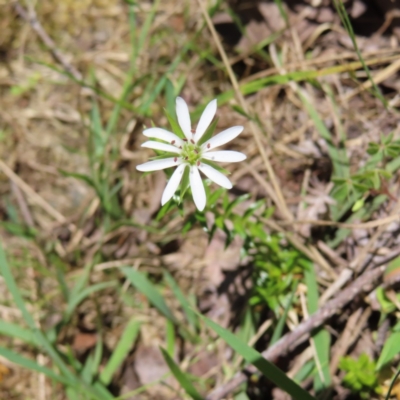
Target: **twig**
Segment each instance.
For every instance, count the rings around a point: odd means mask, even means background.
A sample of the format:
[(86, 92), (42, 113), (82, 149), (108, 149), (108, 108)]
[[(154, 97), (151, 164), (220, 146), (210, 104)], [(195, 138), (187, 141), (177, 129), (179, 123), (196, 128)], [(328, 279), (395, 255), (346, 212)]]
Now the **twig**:
[[(279, 184), (274, 171), (271, 165), (262, 142), (261, 135), (259, 129), (254, 122), (250, 121), (251, 130), (270, 179), (278, 201), (278, 207), (286, 219), (292, 220), (291, 213), (287, 206)], [(236, 95), (239, 101), (240, 105), (247, 114), (249, 114), (249, 109), (240, 90), (239, 84), (233, 71), (228, 58), (212, 22), (204, 5), (204, 0), (198, 0), (198, 3), (201, 9), (209, 29), (220, 54), (230, 79)]]
[[(385, 270), (386, 267), (383, 265), (366, 272), (358, 278), (349, 286), (338, 294), (336, 297), (328, 302), (309, 318), (298, 325), (295, 330), (285, 335), (267, 350), (262, 353), (263, 357), (271, 361), (275, 360), (289, 351), (296, 345), (309, 338), (311, 331), (319, 327), (323, 324), (338, 311), (360, 294), (374, 289)], [(206, 397), (206, 400), (220, 400), (235, 389), (238, 386), (246, 381), (248, 375), (256, 372), (255, 366), (251, 366), (242, 371), (238, 372), (231, 380), (217, 388)], [(387, 264), (387, 257), (378, 264)]]
[(63, 215), (56, 210), (48, 203), (38, 194), (25, 182), (17, 175), (0, 159), (0, 170), (17, 186), (24, 192), (31, 201), (42, 208), (58, 222), (61, 223), (65, 223), (66, 219)]
[(82, 76), (78, 70), (72, 65), (68, 62), (66, 58), (57, 48), (53, 40), (49, 36), (46, 32), (37, 18), (37, 16), (33, 8), (29, 10), (29, 12), (24, 9), (18, 1), (14, 1), (14, 8), (18, 15), (31, 25), (32, 28), (50, 51), (54, 59), (62, 65), (65, 70), (77, 80), (80, 81), (82, 80)]

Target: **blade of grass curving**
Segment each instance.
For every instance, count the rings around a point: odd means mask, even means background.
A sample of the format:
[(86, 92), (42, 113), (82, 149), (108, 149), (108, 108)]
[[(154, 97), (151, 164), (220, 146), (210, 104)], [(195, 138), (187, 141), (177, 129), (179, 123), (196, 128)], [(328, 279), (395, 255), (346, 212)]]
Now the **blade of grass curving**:
[[(317, 391), (330, 386), (332, 381), (331, 378), (329, 366), (330, 336), (328, 332), (324, 329), (320, 329), (312, 333), (312, 338), (315, 348), (315, 362), (317, 367), (318, 373), (315, 378), (314, 385), (315, 390)], [(319, 300), (318, 287), (316, 279), (314, 266), (312, 262), (303, 260), (302, 262), (305, 272), (305, 281), (307, 288), (307, 305), (309, 314), (311, 315), (318, 311), (319, 305), (318, 307)]]
[(187, 50), (185, 46), (182, 50), (175, 58), (169, 66), (167, 70), (161, 78), (159, 78), (157, 83), (155, 87), (148, 94), (148, 98), (142, 102), (142, 104), (139, 108), (140, 112), (147, 116), (149, 109), (151, 105), (163, 90), (167, 82), (169, 75), (174, 72), (177, 67), (181, 64), (182, 58), (184, 54)]
[(144, 274), (129, 267), (123, 267), (122, 271), (133, 286), (143, 294), (147, 297), (151, 304), (159, 310), (159, 312), (172, 322), (176, 324), (176, 320), (172, 312), (165, 302), (163, 297), (158, 290), (150, 281)]
[(203, 396), (200, 395), (190, 381), (187, 376), (179, 367), (171, 357), (167, 351), (160, 346), (160, 349), (165, 360), (172, 373), (175, 377), (181, 386), (190, 397), (194, 400), (203, 400)]
[(323, 121), (311, 103), (303, 92), (300, 90), (297, 92), (310, 117), (313, 121), (317, 130), (322, 138), (326, 140), (329, 155), (332, 161), (334, 169), (333, 177), (347, 178), (350, 174), (349, 166), (349, 162), (346, 150), (344, 146), (341, 148), (337, 148), (333, 143), (331, 134), (325, 125)]
[[(287, 72), (286, 74), (278, 75), (273, 75), (262, 78), (258, 78), (240, 85), (240, 90), (243, 95), (248, 95), (253, 94), (269, 86), (286, 84), (291, 81), (297, 82), (306, 81), (312, 81), (320, 77), (334, 75), (341, 73), (359, 70), (362, 66), (362, 63), (358, 62), (351, 62), (344, 65), (339, 65), (316, 70), (310, 70)], [(228, 102), (234, 98), (235, 94), (234, 90), (227, 90), (217, 96), (219, 106), (226, 104)], [(375, 58), (365, 62), (370, 65), (382, 64), (382, 58)], [(198, 107), (194, 113), (194, 116), (199, 116), (202, 110)], [(384, 61), (390, 61), (399, 58), (396, 55), (395, 58), (389, 57)]]
[(27, 344), (32, 345), (39, 346), (36, 336), (29, 330), (21, 327), (19, 325), (5, 321), (0, 319), (0, 336), (2, 335), (17, 339), (22, 341)]
[(164, 278), (165, 280), (172, 290), (176, 298), (179, 302), (184, 312), (186, 319), (193, 330), (196, 331), (199, 327), (199, 321), (196, 313), (192, 310), (193, 305), (189, 303), (186, 296), (182, 292), (178, 285), (172, 276), (168, 271), (164, 271)]
[(103, 90), (83, 80), (78, 80), (72, 75), (66, 71), (62, 69), (55, 66), (55, 65), (38, 60), (34, 59), (35, 58), (29, 56), (25, 56), (26, 59), (33, 63), (45, 66), (50, 69), (69, 78), (76, 83), (83, 87), (91, 89), (94, 93), (115, 104), (120, 104), (124, 108), (133, 112), (137, 112), (137, 109), (129, 103), (125, 102), (121, 102)]
[(36, 323), (34, 319), (25, 306), (24, 301), (15, 281), (7, 262), (6, 257), (1, 242), (0, 243), (0, 270), (7, 287), (11, 294), (15, 303), (20, 311), (26, 323), (34, 336), (36, 341), (42, 346), (67, 380), (72, 384), (76, 384), (76, 378), (72, 372), (68, 368), (60, 356), (48, 341), (44, 334), (37, 328)]
[(141, 323), (134, 317), (129, 321), (120, 338), (110, 358), (101, 373), (99, 379), (104, 385), (108, 386), (110, 383), (114, 374), (126, 358), (133, 346), (138, 336), (140, 329)]
[(361, 63), (374, 90), (375, 95), (382, 103), (386, 108), (388, 104), (386, 100), (383, 96), (381, 92), (375, 83), (368, 67), (362, 55), (357, 43), (352, 25), (344, 5), (342, 0), (334, 0), (334, 5), (344, 26), (348, 33), (350, 37), (353, 44), (354, 49)]
[(95, 376), (97, 375), (99, 366), (101, 361), (103, 350), (103, 342), (100, 334), (97, 338), (95, 349), (87, 358), (83, 367), (81, 373), (82, 380), (88, 384), (92, 384)]
[(312, 396), (295, 382), (286, 375), (286, 374), (273, 364), (267, 360), (256, 350), (240, 340), (232, 333), (204, 316), (201, 316), (207, 326), (217, 333), (225, 342), (237, 352), (249, 363), (255, 366), (262, 374), (295, 399), (302, 400), (314, 400), (316, 399)]
[(49, 378), (55, 381), (63, 384), (67, 386), (72, 383), (66, 378), (56, 373), (50, 369), (46, 367), (39, 365), (36, 361), (32, 360), (20, 355), (20, 354), (16, 353), (11, 350), (0, 346), (0, 355), (10, 361), (22, 367), (45, 375)]
[(75, 294), (73, 297), (72, 294), (69, 302), (68, 302), (66, 310), (64, 314), (64, 322), (67, 322), (71, 318), (72, 314), (77, 306), (86, 298), (90, 295), (98, 291), (111, 287), (115, 287), (118, 281), (110, 281), (108, 282), (102, 282), (88, 287), (84, 289), (80, 292)]

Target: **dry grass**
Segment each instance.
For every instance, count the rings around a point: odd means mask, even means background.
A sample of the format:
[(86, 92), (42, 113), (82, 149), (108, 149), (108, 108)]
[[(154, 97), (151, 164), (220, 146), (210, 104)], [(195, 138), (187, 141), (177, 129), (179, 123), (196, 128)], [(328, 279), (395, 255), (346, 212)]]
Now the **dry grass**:
[[(346, 151), (352, 174), (367, 163), (367, 146), (392, 132), (399, 139), (399, 59), (397, 30), (356, 35), (362, 55), (386, 100), (386, 107), (370, 89), (370, 84), (336, 12), (325, 2), (307, 2), (291, 10), (285, 5), (291, 25), (287, 29), (275, 3), (232, 3), (232, 12), (241, 17), (247, 32), (235, 46), (230, 42), (236, 29), (223, 3), (213, 21), (220, 36), (210, 33), (201, 8), (189, 3), (142, 1), (136, 8), (136, 28), (131, 32), (127, 4), (119, 0), (62, 1), (44, 0), (35, 5), (38, 20), (55, 45), (48, 50), (29, 24), (20, 17), (11, 3), (0, 1), (0, 233), (12, 270), (32, 316), (43, 330), (54, 330), (59, 350), (71, 349), (75, 358), (83, 363), (101, 338), (104, 348), (102, 367), (115, 347), (130, 317), (141, 321), (140, 338), (111, 383), (114, 396), (150, 384), (142, 394), (131, 398), (178, 399), (176, 382), (170, 377), (157, 347), (166, 345), (169, 327), (141, 292), (134, 291), (118, 269), (125, 264), (149, 273), (172, 309), (183, 319), (178, 300), (164, 283), (163, 269), (170, 271), (186, 296), (196, 297), (199, 309), (224, 326), (241, 331), (241, 316), (248, 300), (252, 257), (241, 259), (239, 238), (225, 251), (223, 234), (218, 233), (211, 242), (199, 224), (183, 235), (181, 231), (195, 207), (186, 202), (184, 214), (155, 221), (166, 179), (162, 172), (142, 177), (134, 167), (151, 156), (153, 152), (140, 150), (142, 125), (168, 126), (162, 109), (167, 106), (164, 90), (146, 105), (158, 83), (167, 77), (197, 114), (208, 100), (220, 95), (218, 131), (236, 124), (246, 128), (233, 146), (249, 156), (244, 164), (229, 166), (235, 189), (228, 195), (231, 199), (248, 192), (251, 198), (238, 208), (238, 214), (259, 198), (277, 209), (265, 223), (265, 232), (282, 234), (283, 246), (289, 243), (314, 263), (322, 304), (368, 268), (368, 259), (378, 265), (379, 259), (399, 249), (398, 167), (390, 179), (365, 198), (368, 205), (381, 194), (387, 199), (369, 213), (352, 219), (350, 210), (335, 220), (332, 213), (332, 177), (339, 160), (332, 162), (330, 146)], [(389, 313), (389, 324), (378, 326), (379, 307), (374, 290), (367, 301), (357, 297), (327, 324), (333, 343), (330, 367), (336, 399), (351, 398), (341, 381), (343, 373), (338, 371), (339, 355), (358, 355), (364, 350), (375, 360), (384, 344), (375, 337), (386, 337), (399, 313), (398, 309)], [(91, 174), (87, 150), (90, 134), (90, 116), (94, 99), (98, 104), (102, 121), (105, 126), (121, 93), (128, 73), (132, 73), (132, 86), (106, 150), (110, 183), (122, 182), (118, 198), (121, 214), (117, 219), (107, 216), (96, 192), (84, 182), (62, 172)], [(203, 395), (224, 383), (234, 374), (230, 349), (202, 326), (197, 345), (176, 337), (175, 353), (182, 367), (201, 379)], [(24, 369), (0, 357), (0, 399), (66, 399), (65, 391), (42, 375)], [(88, 284), (110, 282), (110, 286), (85, 298), (58, 332), (57, 325), (64, 317), (65, 305), (59, 273), (70, 288), (92, 266)], [(276, 316), (264, 303), (259, 323), (252, 327), (260, 351), (264, 350), (271, 335), (269, 326), (276, 326)], [(0, 277), (0, 320), (23, 325), (20, 314)], [(315, 355), (312, 344), (293, 351), (293, 359), (282, 358), (280, 366), (292, 376)], [(6, 337), (0, 339), (0, 344), (49, 367), (51, 359), (21, 341)], [(295, 294), (296, 301), (288, 316), (287, 326), (294, 331), (308, 311), (300, 306), (308, 287), (300, 285)], [(151, 13), (155, 13), (132, 68), (131, 34), (139, 40)], [(326, 142), (307, 109), (304, 98), (308, 100), (331, 135), (331, 143)], [(248, 389), (252, 400), (267, 395), (255, 383)], [(350, 234), (329, 246), (339, 228), (351, 228)], [(274, 80), (250, 90), (248, 84), (270, 76)], [(87, 84), (72, 81), (65, 73), (65, 66), (73, 66), (72, 73)], [(272, 34), (277, 34), (269, 47), (257, 45)], [(60, 52), (63, 58), (55, 62), (51, 50)], [(380, 386), (387, 389), (390, 373)], [(311, 390), (311, 381), (304, 380), (304, 386)], [(282, 393), (274, 392), (275, 398), (284, 398)], [(370, 398), (384, 398), (372, 392)]]

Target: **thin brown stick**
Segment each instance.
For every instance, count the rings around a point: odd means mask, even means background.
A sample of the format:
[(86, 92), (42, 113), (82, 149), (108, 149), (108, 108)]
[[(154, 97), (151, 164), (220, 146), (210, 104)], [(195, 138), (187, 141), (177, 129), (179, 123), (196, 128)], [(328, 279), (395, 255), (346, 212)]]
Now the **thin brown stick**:
[[(377, 285), (384, 272), (386, 267), (383, 265), (366, 272), (357, 279), (348, 287), (342, 291), (333, 299), (328, 302), (314, 314), (297, 326), (295, 330), (285, 335), (267, 350), (262, 353), (263, 357), (268, 360), (273, 361), (279, 357), (284, 355), (293, 348), (293, 346), (298, 344), (309, 338), (311, 331), (321, 326), (332, 316), (360, 294), (366, 292), (373, 290)], [(238, 386), (246, 381), (248, 375), (256, 372), (255, 366), (251, 366), (242, 371), (238, 372), (230, 381), (218, 387), (207, 396), (205, 400), (219, 400), (226, 396), (237, 388)]]
[(63, 215), (56, 210), (38, 194), (10, 168), (0, 159), (0, 170), (17, 186), (24, 192), (29, 200), (33, 203), (39, 206), (55, 219), (58, 223), (65, 223), (66, 219)]
[[(274, 171), (271, 165), (263, 145), (259, 129), (254, 122), (250, 121), (251, 130), (263, 161), (277, 198), (278, 202), (277, 206), (286, 219), (292, 220), (291, 213), (287, 206), (279, 184)], [(249, 114), (249, 108), (242, 94), (237, 80), (224, 49), (213, 24), (208, 14), (203, 0), (198, 0), (198, 3), (202, 11), (205, 20), (212, 35), (228, 74), (237, 97), (241, 106), (246, 113)]]
[(82, 80), (82, 76), (78, 70), (74, 66), (69, 63), (64, 55), (57, 49), (56, 45), (44, 29), (38, 19), (36, 13), (32, 7), (29, 12), (24, 9), (18, 1), (15, 1), (13, 5), (15, 10), (20, 17), (30, 24), (32, 28), (40, 38), (49, 50), (56, 61), (62, 65), (65, 70), (77, 80), (80, 81)]

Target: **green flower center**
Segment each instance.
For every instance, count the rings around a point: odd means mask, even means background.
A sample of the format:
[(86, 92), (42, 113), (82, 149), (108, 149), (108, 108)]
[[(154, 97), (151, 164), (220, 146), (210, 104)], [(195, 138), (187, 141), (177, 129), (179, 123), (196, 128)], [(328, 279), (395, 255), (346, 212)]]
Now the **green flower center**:
[(202, 154), (201, 149), (201, 147), (197, 145), (190, 142), (186, 142), (182, 147), (182, 150), (181, 155), (184, 161), (190, 164), (191, 165), (196, 165), (201, 159)]

